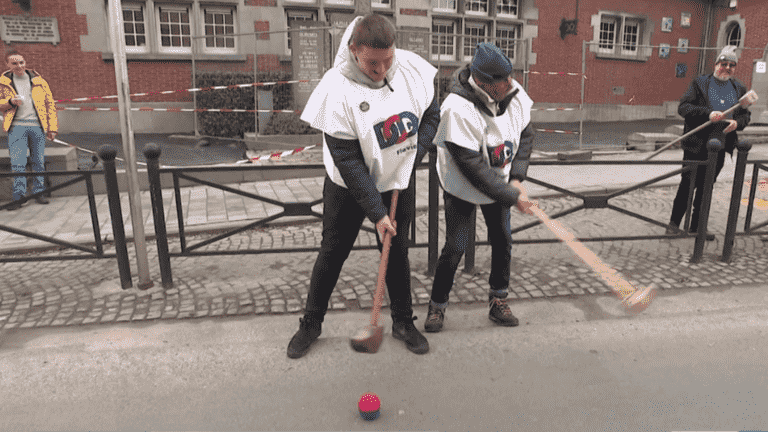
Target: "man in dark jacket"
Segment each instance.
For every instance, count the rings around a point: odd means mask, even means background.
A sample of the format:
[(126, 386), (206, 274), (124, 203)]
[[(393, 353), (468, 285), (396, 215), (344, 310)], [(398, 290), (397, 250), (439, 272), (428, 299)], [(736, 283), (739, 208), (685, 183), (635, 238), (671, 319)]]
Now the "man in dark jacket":
[(451, 91), (442, 104), (439, 128), (434, 140), (438, 150), (438, 175), (444, 191), (444, 204), (446, 224), (446, 242), (438, 261), (425, 328), (427, 332), (436, 332), (442, 329), (445, 310), (456, 270), (466, 248), (473, 211), (478, 204), (483, 212), (492, 249), (489, 300), (489, 319), (502, 326), (517, 326), (518, 321), (506, 303), (509, 283), (512, 239), (511, 235), (510, 208), (514, 205), (519, 211), (530, 213), (529, 207), (533, 205), (521, 183), (526, 176), (533, 145), (533, 130), (530, 124), (533, 101), (511, 76), (513, 70), (512, 63), (496, 45), (481, 42), (477, 47), (472, 63), (457, 71)]
[[(739, 103), (741, 98), (747, 93), (747, 87), (733, 76), (738, 60), (734, 47), (725, 47), (717, 57), (713, 74), (702, 75), (694, 79), (680, 101), (678, 113), (685, 118), (684, 134), (709, 121), (713, 123), (682, 141), (684, 160), (705, 161), (708, 157), (707, 142), (714, 137), (724, 143), (724, 149), (718, 153), (715, 176), (715, 180), (724, 166), (725, 152), (732, 154), (738, 139), (736, 131), (742, 130), (749, 124), (751, 116), (750, 111), (746, 108), (750, 103), (745, 99), (731, 115), (724, 116), (724, 111)], [(695, 191), (690, 229), (692, 233), (697, 232), (706, 173), (706, 165), (700, 165), (693, 171), (684, 172), (674, 201), (670, 221), (665, 233), (672, 235), (679, 232), (679, 226), (687, 209), (691, 176), (695, 176)]]

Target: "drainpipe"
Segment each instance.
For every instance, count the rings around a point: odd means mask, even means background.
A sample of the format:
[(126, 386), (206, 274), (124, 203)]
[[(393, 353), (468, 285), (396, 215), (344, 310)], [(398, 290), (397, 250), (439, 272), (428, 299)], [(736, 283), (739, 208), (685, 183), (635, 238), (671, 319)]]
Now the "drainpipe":
[[(714, 4), (716, 0), (709, 0), (706, 11), (703, 32), (703, 39), (702, 48), (709, 48), (710, 40), (710, 36), (713, 30), (714, 12)], [(700, 52), (697, 76), (705, 73), (707, 66), (707, 62), (709, 51), (708, 49), (702, 49)]]

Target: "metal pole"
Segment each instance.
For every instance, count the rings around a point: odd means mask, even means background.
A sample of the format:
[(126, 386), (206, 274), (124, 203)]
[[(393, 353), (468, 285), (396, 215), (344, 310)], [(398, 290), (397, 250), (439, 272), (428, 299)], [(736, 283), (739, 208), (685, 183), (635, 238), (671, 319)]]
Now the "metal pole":
[(587, 43), (585, 39), (582, 43), (582, 65), (581, 88), (581, 96), (579, 109), (580, 113), (579, 140), (579, 149), (583, 151), (583, 125), (585, 113), (584, 112), (585, 86), (586, 64), (586, 49)]
[(144, 228), (144, 219), (141, 204), (135, 145), (131, 120), (129, 83), (127, 69), (127, 64), (124, 46), (124, 35), (120, 0), (109, 0), (109, 8), (111, 43), (114, 56), (115, 70), (119, 108), (119, 115), (126, 170), (128, 180), (129, 200), (139, 281), (138, 287), (143, 290), (154, 286), (149, 274), (148, 261)]
[(718, 152), (723, 149), (723, 143), (719, 140), (715, 138), (709, 140), (707, 144), (708, 156), (708, 161), (705, 179), (704, 191), (699, 211), (699, 218), (693, 255), (691, 259), (691, 263), (697, 263), (701, 261), (704, 249), (707, 239), (707, 228), (712, 195), (712, 190), (715, 179), (715, 174)]
[[(192, 79), (191, 88), (197, 88), (196, 73), (196, 50), (197, 38), (192, 38), (192, 61), (191, 65), (192, 69)], [(200, 137), (198, 121), (197, 102), (197, 91), (192, 92), (193, 98), (193, 107), (195, 111), (193, 113), (194, 130), (195, 138), (199, 139)]]
[(159, 159), (161, 151), (158, 145), (154, 143), (148, 143), (143, 150), (147, 163), (147, 168), (152, 208), (156, 237), (156, 241), (158, 252), (158, 260), (161, 272), (162, 284), (163, 288), (171, 288), (174, 286), (172, 276), (164, 210), (159, 167)]
[(739, 210), (741, 205), (741, 199), (748, 154), (751, 147), (751, 143), (744, 140), (740, 140), (737, 145), (738, 153), (733, 182), (730, 206), (724, 242), (724, 246), (721, 261), (729, 263), (731, 259), (738, 219)]
[(98, 150), (104, 169), (104, 177), (109, 207), (119, 274), (122, 288), (125, 289), (132, 287), (131, 273), (122, 216), (119, 193), (119, 188), (116, 173), (115, 165), (116, 149), (109, 145), (102, 145)]
[[(253, 92), (254, 90), (255, 112), (255, 133), (256, 141), (258, 141), (258, 137), (260, 132), (259, 127), (259, 91), (258, 87), (254, 87)], [(258, 41), (259, 37), (258, 33), (255, 34), (254, 45), (253, 68), (254, 66), (254, 82), (259, 82), (258, 69)]]

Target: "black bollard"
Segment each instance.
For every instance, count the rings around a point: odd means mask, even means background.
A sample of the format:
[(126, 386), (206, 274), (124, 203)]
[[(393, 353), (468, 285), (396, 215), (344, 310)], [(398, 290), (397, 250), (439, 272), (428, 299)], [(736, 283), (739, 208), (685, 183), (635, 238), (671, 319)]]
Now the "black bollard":
[(146, 158), (151, 200), (159, 263), (163, 288), (171, 288), (174, 286), (172, 276), (165, 219), (164, 218), (164, 212), (161, 182), (159, 170), (159, 159), (161, 152), (160, 148), (154, 143), (148, 143), (144, 148), (143, 152)]
[(723, 250), (721, 261), (729, 263), (731, 259), (738, 219), (739, 210), (741, 205), (741, 198), (746, 168), (748, 154), (752, 146), (751, 142), (744, 140), (740, 140), (737, 144), (738, 154), (734, 174), (731, 197)]
[(439, 180), (436, 168), (437, 152), (431, 149), (428, 153), (429, 168), (428, 169), (429, 173), (428, 218), (428, 276), (433, 276), (435, 275), (438, 258), (439, 210)]
[(698, 230), (695, 242), (693, 255), (691, 259), (692, 264), (700, 262), (702, 257), (707, 238), (707, 227), (712, 196), (718, 152), (723, 149), (723, 144), (720, 140), (713, 138), (708, 141), (707, 145), (708, 155), (707, 166), (704, 189), (699, 216)]
[(122, 286), (123, 290), (132, 287), (132, 283), (129, 260), (123, 221), (115, 163), (115, 159), (117, 151), (113, 146), (107, 145), (101, 145), (98, 150), (104, 169), (104, 176), (112, 225), (119, 271)]

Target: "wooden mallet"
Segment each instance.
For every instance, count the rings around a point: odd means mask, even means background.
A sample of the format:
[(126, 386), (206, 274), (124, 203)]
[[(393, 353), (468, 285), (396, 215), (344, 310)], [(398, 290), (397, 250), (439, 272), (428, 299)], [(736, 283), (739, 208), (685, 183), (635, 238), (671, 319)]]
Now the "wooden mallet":
[(622, 301), (622, 305), (631, 313), (639, 313), (646, 309), (655, 297), (655, 291), (653, 287), (636, 288), (622, 277), (617, 271), (606, 265), (603, 261), (576, 239), (574, 235), (570, 232), (559, 222), (551, 219), (540, 209), (536, 206), (531, 206), (529, 210), (574, 252), (576, 256), (591, 268), (608, 284), (611, 289)]
[[(387, 271), (389, 253), (391, 246), (391, 235), (389, 231), (385, 231), (378, 273), (376, 289), (374, 296), (374, 301), (371, 316), (370, 324), (356, 333), (350, 340), (352, 348), (356, 351), (366, 353), (376, 353), (381, 345), (383, 337), (383, 327), (378, 324), (379, 316), (383, 301), (386, 271)], [(397, 202), (399, 195), (399, 190), (394, 190), (392, 194), (390, 208), (390, 220), (394, 222), (396, 213)]]
[[(649, 160), (667, 149), (676, 143), (692, 135), (713, 123), (712, 121), (708, 121), (685, 134), (670, 142), (643, 159), (645, 161)], [(757, 93), (750, 89), (739, 101), (740, 102), (723, 112), (724, 117), (736, 110), (744, 102), (748, 102), (749, 106), (753, 104), (759, 99)]]

